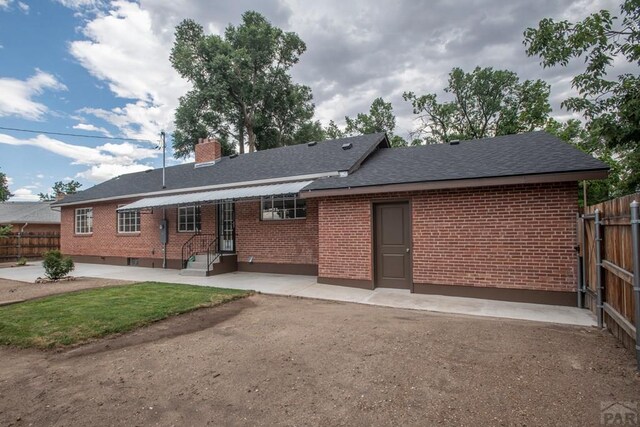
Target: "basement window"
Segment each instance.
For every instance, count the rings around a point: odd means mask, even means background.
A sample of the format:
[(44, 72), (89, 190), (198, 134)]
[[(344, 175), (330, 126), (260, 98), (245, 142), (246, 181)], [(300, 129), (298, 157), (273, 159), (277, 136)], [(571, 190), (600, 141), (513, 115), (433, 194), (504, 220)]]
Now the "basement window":
[(201, 227), (200, 210), (200, 206), (184, 206), (178, 208), (178, 232), (195, 232), (200, 231)]
[[(125, 233), (140, 233), (140, 210), (130, 210), (128, 211), (119, 211), (117, 214), (117, 219), (118, 233), (124, 234)], [(121, 207), (125, 205), (120, 205), (117, 207)]]
[(306, 200), (295, 197), (270, 196), (261, 198), (261, 220), (278, 220), (301, 219), (306, 218)]
[(91, 234), (93, 230), (93, 208), (79, 208), (75, 210), (75, 234)]

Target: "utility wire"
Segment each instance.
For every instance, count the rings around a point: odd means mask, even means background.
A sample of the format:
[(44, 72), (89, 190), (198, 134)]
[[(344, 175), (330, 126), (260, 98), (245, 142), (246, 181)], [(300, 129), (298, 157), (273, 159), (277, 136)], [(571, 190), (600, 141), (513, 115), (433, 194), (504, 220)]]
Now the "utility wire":
[(21, 132), (36, 133), (50, 135), (64, 136), (77, 137), (98, 139), (117, 140), (125, 141), (146, 142), (152, 143), (156, 144), (157, 142), (152, 141), (144, 139), (130, 138), (124, 138), (104, 136), (90, 135), (77, 134), (71, 133), (53, 132), (38, 130), (23, 129), (17, 128), (4, 127), (0, 126), (0, 130), (5, 130)]

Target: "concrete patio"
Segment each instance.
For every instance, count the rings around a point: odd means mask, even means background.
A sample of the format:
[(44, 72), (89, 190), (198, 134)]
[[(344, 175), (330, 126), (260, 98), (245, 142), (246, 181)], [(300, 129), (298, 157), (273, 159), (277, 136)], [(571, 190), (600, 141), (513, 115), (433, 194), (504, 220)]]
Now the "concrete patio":
[[(167, 270), (147, 268), (77, 263), (73, 275), (79, 277), (91, 277), (138, 281), (155, 281), (251, 290), (267, 294), (320, 299), (408, 309), (455, 314), (536, 321), (581, 326), (595, 326), (595, 320), (590, 311), (573, 307), (557, 306), (432, 295), (411, 294), (408, 290), (384, 289), (367, 290), (329, 285), (319, 284), (314, 276), (303, 276), (272, 274), (237, 272), (209, 277), (195, 277), (181, 276), (177, 270)], [(34, 282), (36, 278), (44, 276), (44, 270), (38, 262), (24, 267), (0, 268), (0, 279)]]

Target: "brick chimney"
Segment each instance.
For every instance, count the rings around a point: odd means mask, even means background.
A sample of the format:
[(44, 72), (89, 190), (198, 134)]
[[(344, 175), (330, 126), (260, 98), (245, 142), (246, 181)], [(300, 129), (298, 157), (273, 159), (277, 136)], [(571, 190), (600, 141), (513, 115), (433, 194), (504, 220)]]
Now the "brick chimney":
[(211, 162), (220, 159), (222, 156), (222, 148), (220, 143), (217, 139), (209, 137), (211, 138), (200, 138), (198, 142), (195, 147), (195, 163), (200, 163)]

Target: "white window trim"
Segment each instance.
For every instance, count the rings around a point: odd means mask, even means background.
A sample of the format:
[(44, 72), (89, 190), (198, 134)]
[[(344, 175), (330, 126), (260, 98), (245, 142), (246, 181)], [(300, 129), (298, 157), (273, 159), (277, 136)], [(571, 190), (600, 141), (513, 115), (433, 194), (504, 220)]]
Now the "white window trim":
[[(83, 208), (76, 208), (74, 211), (74, 234), (79, 235), (88, 235), (93, 234), (93, 207), (85, 207)], [(84, 214), (86, 216), (85, 223), (88, 231), (79, 231), (78, 222), (78, 211), (85, 211)], [(87, 214), (88, 211), (91, 211), (90, 220), (89, 222), (89, 217)]]
[[(260, 200), (260, 213), (259, 215), (260, 221), (287, 221), (306, 220), (307, 216), (306, 203), (306, 199), (301, 198), (296, 196), (263, 196)], [(267, 199), (268, 201), (277, 200), (294, 200), (295, 204), (293, 209), (297, 216), (298, 202), (301, 201), (305, 204), (305, 217), (285, 218), (264, 218), (264, 203)]]
[[(198, 215), (197, 214), (198, 205), (190, 205), (186, 206), (179, 206), (177, 212), (177, 233), (195, 233), (201, 230), (198, 228), (197, 219)], [(187, 209), (190, 208), (194, 208), (193, 215), (193, 230), (181, 230), (180, 225), (180, 220), (181, 216), (180, 213), (181, 209)]]
[[(136, 234), (141, 234), (141, 217), (140, 210), (130, 210), (128, 211), (117, 211), (117, 215), (116, 219), (117, 223), (117, 233), (120, 234), (129, 234), (127, 235)], [(135, 231), (121, 231), (121, 225), (124, 225), (124, 222), (121, 222), (121, 215), (127, 214), (130, 213), (137, 213), (137, 222), (136, 220), (137, 230)], [(118, 205), (118, 209), (119, 208), (126, 205)]]

